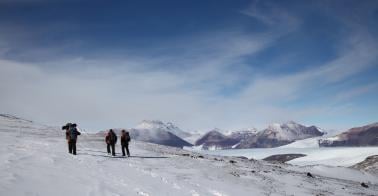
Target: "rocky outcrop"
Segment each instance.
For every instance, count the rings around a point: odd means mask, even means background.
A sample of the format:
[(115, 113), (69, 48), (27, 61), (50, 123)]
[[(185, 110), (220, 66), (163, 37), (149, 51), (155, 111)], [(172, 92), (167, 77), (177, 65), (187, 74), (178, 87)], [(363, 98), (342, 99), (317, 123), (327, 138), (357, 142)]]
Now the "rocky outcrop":
[(356, 169), (365, 171), (376, 174), (378, 175), (378, 155), (373, 155), (368, 157), (363, 161), (352, 166), (350, 167)]
[(262, 160), (273, 162), (279, 162), (284, 163), (294, 159), (306, 156), (305, 154), (279, 154), (277, 155), (273, 155), (265, 158)]

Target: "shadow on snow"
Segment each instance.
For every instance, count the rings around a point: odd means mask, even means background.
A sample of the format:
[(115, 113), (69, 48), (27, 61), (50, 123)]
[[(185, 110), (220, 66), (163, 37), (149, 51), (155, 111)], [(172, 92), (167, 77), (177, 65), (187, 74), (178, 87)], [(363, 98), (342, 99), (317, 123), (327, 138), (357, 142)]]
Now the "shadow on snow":
[(98, 157), (115, 158), (134, 158), (151, 159), (163, 159), (168, 158), (170, 157), (162, 156), (147, 156), (133, 155), (129, 157), (125, 156), (122, 156), (117, 153), (116, 152), (116, 156), (107, 155), (107, 153), (105, 152), (100, 151), (88, 150), (92, 152), (98, 152), (103, 153), (106, 155), (95, 154), (84, 152), (78, 152), (77, 155), (85, 155)]

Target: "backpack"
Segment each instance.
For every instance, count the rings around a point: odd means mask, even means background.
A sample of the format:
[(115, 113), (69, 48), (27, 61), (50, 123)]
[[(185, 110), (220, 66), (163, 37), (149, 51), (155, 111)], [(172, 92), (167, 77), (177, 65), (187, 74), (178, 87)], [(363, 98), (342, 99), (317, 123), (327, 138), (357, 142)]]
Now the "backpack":
[(76, 140), (77, 138), (78, 132), (76, 128), (75, 127), (71, 127), (70, 129), (69, 127), (69, 138), (72, 140)]
[(125, 136), (125, 140), (128, 142), (130, 142), (131, 139), (129, 134), (126, 134)]

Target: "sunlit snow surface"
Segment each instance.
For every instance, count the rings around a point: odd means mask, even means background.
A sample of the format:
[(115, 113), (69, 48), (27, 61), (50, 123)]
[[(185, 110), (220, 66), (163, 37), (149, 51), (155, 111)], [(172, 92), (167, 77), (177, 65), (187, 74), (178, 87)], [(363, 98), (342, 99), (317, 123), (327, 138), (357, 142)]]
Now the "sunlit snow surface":
[[(130, 146), (132, 157), (126, 159), (119, 156), (113, 158), (107, 155), (102, 137), (94, 136), (85, 134), (78, 138), (78, 156), (68, 155), (66, 143), (63, 132), (57, 128), (38, 125), (30, 122), (0, 118), (0, 195), (8, 196), (35, 195), (47, 196), (74, 195), (86, 196), (141, 195), (220, 195), (224, 196), (241, 195), (364, 195), (375, 195), (378, 191), (378, 177), (349, 168), (326, 166), (297, 166), (282, 164), (274, 164), (262, 161), (252, 161), (234, 157), (223, 157), (208, 155), (201, 156), (196, 153), (173, 148), (133, 141)], [(368, 182), (369, 188), (360, 187), (361, 182)], [(311, 172), (316, 178), (306, 177), (306, 172)], [(118, 153), (121, 147), (117, 145)], [(230, 160), (236, 161), (230, 164)]]
[(314, 165), (321, 164), (331, 166), (351, 166), (357, 163), (362, 161), (369, 156), (378, 154), (378, 147), (332, 147), (328, 148), (267, 148), (245, 149), (216, 150), (209, 151), (192, 149), (194, 151), (212, 155), (233, 156), (243, 156), (249, 158), (258, 159), (262, 159), (272, 155), (283, 154), (304, 154), (308, 156), (295, 159), (289, 162), (289, 163), (302, 166), (307, 165)]
[(304, 154), (308, 156), (295, 159), (289, 162), (289, 163), (297, 165), (315, 165), (319, 164), (331, 166), (351, 166), (362, 161), (369, 156), (378, 154), (378, 147), (325, 147), (319, 148), (318, 143), (318, 139), (323, 137), (313, 137), (315, 138), (310, 138), (296, 141), (290, 144), (275, 148), (263, 148), (241, 149), (233, 149), (219, 150), (215, 149), (211, 150), (203, 150), (200, 148), (191, 147), (186, 149), (197, 152), (214, 155), (231, 156), (243, 156), (248, 158), (259, 159), (263, 159), (267, 157), (272, 155), (283, 154)]

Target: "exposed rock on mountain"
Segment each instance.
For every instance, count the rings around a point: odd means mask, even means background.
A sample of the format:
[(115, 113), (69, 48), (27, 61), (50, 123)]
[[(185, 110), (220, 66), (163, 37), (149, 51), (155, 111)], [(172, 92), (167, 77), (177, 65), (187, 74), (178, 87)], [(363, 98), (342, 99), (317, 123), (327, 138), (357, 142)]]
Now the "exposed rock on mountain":
[(236, 148), (240, 149), (249, 148), (262, 148), (275, 147), (285, 145), (298, 140), (314, 137), (320, 136), (324, 134), (322, 130), (314, 126), (307, 127), (303, 125), (291, 121), (284, 124), (271, 124), (268, 128), (264, 130), (259, 132), (255, 129), (246, 129), (248, 130), (230, 132), (226, 135), (222, 134), (220, 130), (214, 130), (207, 133), (203, 137), (196, 141), (195, 145), (198, 146), (202, 145), (202, 149), (219, 149)]
[(333, 137), (328, 138), (320, 140), (319, 141), (319, 146), (325, 147), (346, 146), (378, 146), (378, 123), (374, 123), (374, 124), (367, 125), (362, 127), (358, 127), (350, 129), (347, 131)]
[(221, 132), (219, 129), (214, 129), (203, 136), (195, 142), (195, 145), (198, 146), (202, 146), (202, 149), (224, 149), (231, 148), (241, 140), (239, 139), (230, 137), (223, 134)]
[(317, 127), (313, 126), (306, 127), (306, 126), (291, 121), (283, 124), (272, 124), (266, 129), (249, 138), (242, 140), (239, 145), (236, 146), (236, 148), (264, 148), (275, 147), (285, 145), (298, 140), (319, 136), (323, 135), (325, 133)]

